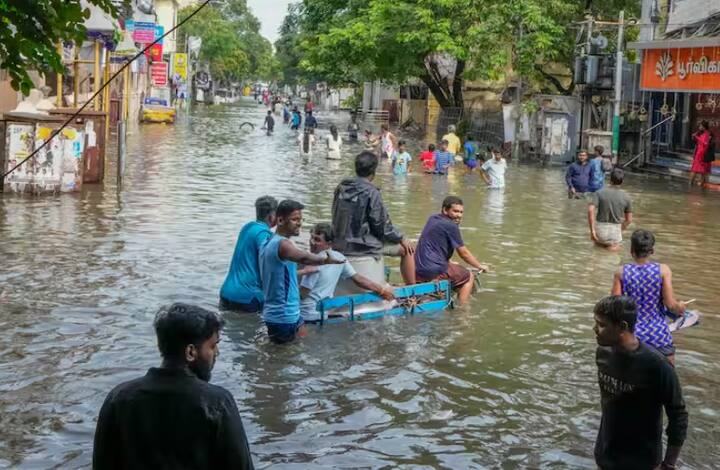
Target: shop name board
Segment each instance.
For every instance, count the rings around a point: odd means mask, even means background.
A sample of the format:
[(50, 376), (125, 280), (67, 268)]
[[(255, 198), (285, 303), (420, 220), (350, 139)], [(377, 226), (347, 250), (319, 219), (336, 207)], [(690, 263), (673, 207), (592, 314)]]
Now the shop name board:
[(133, 40), (136, 42), (146, 44), (152, 43), (154, 41), (156, 33), (156, 27), (155, 23), (145, 22), (134, 22), (133, 36)]
[(720, 47), (703, 48), (653, 49), (645, 50), (642, 69), (641, 88), (647, 90), (688, 91), (720, 91)]
[(150, 73), (153, 86), (167, 86), (168, 76), (168, 62), (153, 62), (150, 67)]

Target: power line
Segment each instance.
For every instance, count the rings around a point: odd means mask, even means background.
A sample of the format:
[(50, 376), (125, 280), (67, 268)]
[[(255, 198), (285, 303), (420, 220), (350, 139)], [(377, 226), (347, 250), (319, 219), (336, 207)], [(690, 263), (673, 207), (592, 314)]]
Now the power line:
[(10, 174), (34, 156), (46, 146), (86, 108), (119, 74), (133, 62), (143, 55), (148, 50), (154, 45), (161, 41), (188, 21), (207, 5), (209, 4), (211, 0), (205, 0), (200, 6), (184, 19), (168, 31), (148, 45), (129, 60), (124, 63), (120, 69), (113, 74), (108, 81), (104, 84), (71, 116), (57, 129), (37, 148), (27, 157), (2, 175), (2, 182)]

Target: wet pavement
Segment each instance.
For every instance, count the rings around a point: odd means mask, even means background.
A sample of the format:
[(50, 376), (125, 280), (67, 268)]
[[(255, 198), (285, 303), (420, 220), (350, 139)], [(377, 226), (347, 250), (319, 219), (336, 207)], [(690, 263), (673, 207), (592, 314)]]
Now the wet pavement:
[[(466, 211), (462, 229), (467, 246), (482, 260), (493, 264), (495, 272), (486, 276), (482, 290), (467, 308), (425, 316), (311, 328), (310, 337), (286, 347), (270, 345), (258, 317), (230, 314), (213, 380), (235, 394), (258, 468), (594, 468), (592, 449), (600, 418), (591, 311), (596, 300), (609, 293), (613, 271), (630, 256), (627, 242), (621, 254), (609, 254), (591, 247), (583, 202), (566, 200), (561, 170), (510, 165), (506, 191), (487, 191), (477, 175), (455, 174), (446, 179), (417, 173), (397, 178), (383, 161), (378, 179), (394, 222), (415, 238), (449, 192), (463, 197)], [(0, 468), (82, 468), (90, 465), (95, 419), (106, 393), (118, 383), (136, 377), (159, 362), (151, 322), (159, 305), (179, 300), (214, 309), (240, 226), (254, 216), (254, 198), (266, 194), (297, 199), (307, 206), (301, 243), (306, 245), (309, 225), (330, 219), (332, 191), (341, 178), (352, 174), (352, 157), (361, 147), (345, 146), (343, 161), (327, 161), (318, 146), (312, 159), (299, 157), (295, 135), (278, 123), (274, 137), (262, 135), (263, 108), (220, 106), (198, 108), (173, 126), (144, 125), (130, 137), (126, 184), (118, 195), (111, 164), (105, 186), (86, 186), (81, 194), (39, 198), (0, 195), (0, 392)], [(720, 230), (720, 196), (641, 177), (628, 177), (627, 189), (634, 199), (636, 225), (657, 232), (657, 259), (671, 266), (678, 297), (699, 299), (695, 305), (703, 314), (702, 325), (676, 335), (678, 367), (690, 413), (689, 437), (681, 456), (686, 469), (712, 469), (720, 459), (720, 368), (717, 266)], [(345, 115), (319, 114), (322, 128), (332, 121), (344, 128)], [(238, 129), (245, 120), (257, 124), (257, 130)]]

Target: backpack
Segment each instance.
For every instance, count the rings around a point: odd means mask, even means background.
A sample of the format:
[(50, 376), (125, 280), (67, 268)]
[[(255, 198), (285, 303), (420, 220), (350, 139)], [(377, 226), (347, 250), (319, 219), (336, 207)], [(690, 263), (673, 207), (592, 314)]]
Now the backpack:
[(716, 148), (715, 140), (712, 136), (704, 155), (704, 162), (709, 163), (710, 163), (714, 162), (715, 158)]

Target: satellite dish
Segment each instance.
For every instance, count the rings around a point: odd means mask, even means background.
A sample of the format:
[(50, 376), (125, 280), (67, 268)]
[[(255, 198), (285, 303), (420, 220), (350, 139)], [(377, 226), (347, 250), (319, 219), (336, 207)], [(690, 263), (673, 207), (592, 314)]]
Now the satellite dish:
[(592, 37), (591, 43), (596, 46), (600, 49), (605, 49), (608, 47), (609, 43), (608, 39), (604, 36), (603, 35), (599, 35), (593, 38)]

